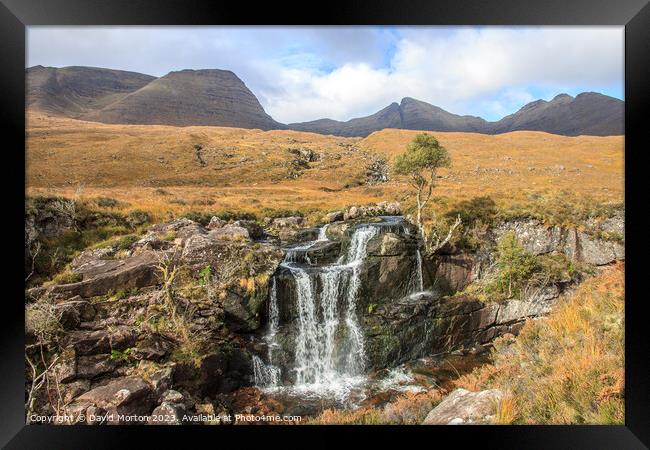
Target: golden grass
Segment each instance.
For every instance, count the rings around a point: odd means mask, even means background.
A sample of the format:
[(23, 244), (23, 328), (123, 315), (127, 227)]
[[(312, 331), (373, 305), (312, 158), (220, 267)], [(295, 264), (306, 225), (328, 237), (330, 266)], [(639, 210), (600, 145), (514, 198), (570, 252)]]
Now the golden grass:
[(547, 318), (527, 323), (517, 338), (509, 343), (508, 337), (497, 340), (494, 364), (480, 368), (456, 381), (457, 386), (472, 390), (496, 387), (505, 390), (509, 396), (499, 415), (500, 422), (531, 424), (623, 424), (624, 417), (624, 264), (620, 263), (582, 284), (572, 296), (565, 298)]
[[(214, 127), (178, 127), (151, 125), (110, 125), (30, 114), (28, 118), (26, 163), (27, 194), (88, 198), (101, 196), (114, 198), (129, 204), (126, 210), (141, 209), (152, 213), (157, 220), (191, 211), (240, 210), (254, 212), (266, 209), (320, 211), (339, 209), (352, 204), (365, 204), (388, 200), (403, 200), (408, 186), (400, 179), (378, 185), (356, 185), (365, 178), (365, 169), (374, 154), (390, 159), (402, 150), (417, 132), (389, 129), (376, 132), (365, 138), (347, 138), (284, 130), (267, 131)], [(456, 201), (487, 195), (509, 202), (515, 199), (524, 200), (533, 192), (570, 190), (579, 196), (588, 195), (603, 200), (623, 201), (623, 137), (563, 137), (540, 132), (516, 132), (493, 136), (470, 133), (431, 132), (449, 149), (453, 167), (441, 170), (435, 195)], [(296, 179), (287, 179), (287, 163), (295, 157), (288, 152), (289, 148), (308, 148), (320, 154), (322, 160), (315, 162)], [(208, 165), (201, 167), (195, 157), (194, 144), (203, 145), (202, 157)]]

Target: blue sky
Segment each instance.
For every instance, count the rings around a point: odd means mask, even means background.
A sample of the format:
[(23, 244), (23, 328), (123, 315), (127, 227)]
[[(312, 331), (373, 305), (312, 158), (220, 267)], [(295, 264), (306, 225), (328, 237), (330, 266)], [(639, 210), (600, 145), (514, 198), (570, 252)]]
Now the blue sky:
[(586, 91), (595, 91), (623, 99), (623, 27), (269, 27), (48, 27), (32, 26), (27, 31), (27, 66), (40, 65), (57, 67), (83, 65), (135, 71), (160, 76), (174, 70), (212, 68), (233, 70), (259, 99), (267, 112), (277, 120), (287, 123), (325, 118), (344, 120), (373, 113), (408, 96), (434, 104), (454, 113), (480, 116), (488, 120), (496, 120), (515, 111), (528, 102), (540, 98), (549, 100), (559, 93), (574, 95)]

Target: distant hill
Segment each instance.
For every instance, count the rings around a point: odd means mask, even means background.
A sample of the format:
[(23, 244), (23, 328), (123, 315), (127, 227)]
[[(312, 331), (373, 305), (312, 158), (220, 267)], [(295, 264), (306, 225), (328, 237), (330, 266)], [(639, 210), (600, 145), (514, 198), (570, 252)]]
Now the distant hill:
[(35, 66), (27, 70), (27, 102), (28, 108), (45, 112), (52, 115), (106, 123), (127, 124), (154, 124), (184, 126), (195, 125), (207, 125), (248, 128), (277, 129), (285, 127), (267, 115), (257, 99), (241, 80), (233, 72), (221, 70), (185, 70), (171, 73), (159, 78), (132, 72), (86, 67), (72, 67), (58, 68)]
[(429, 103), (407, 97), (371, 115), (344, 121), (325, 119), (285, 125), (276, 121), (266, 113), (256, 97), (233, 72), (214, 69), (176, 71), (159, 78), (137, 73), (98, 68), (78, 67), (55, 68), (36, 66), (27, 70), (27, 104), (30, 109), (43, 111), (49, 114), (99, 122), (121, 124), (152, 124), (182, 126), (203, 125), (263, 129), (287, 129), (350, 137), (365, 137), (373, 132), (388, 128), (412, 130), (473, 132), (488, 134), (497, 134), (520, 130), (541, 131), (568, 136), (587, 135), (622, 135), (624, 131), (624, 101), (593, 92), (582, 93), (575, 97), (562, 93), (550, 101), (540, 100), (529, 103), (518, 111), (496, 122), (489, 122), (479, 117), (455, 115)]
[(505, 117), (492, 125), (491, 133), (500, 133), (519, 130), (544, 131), (551, 133), (570, 136), (585, 135), (595, 135), (600, 136), (624, 134), (624, 101), (594, 92), (584, 92), (575, 97), (565, 94), (558, 95), (550, 101), (539, 100), (528, 104), (515, 113)]
[(519, 130), (540, 131), (569, 136), (586, 135), (604, 136), (609, 135), (622, 135), (624, 131), (624, 101), (597, 93), (589, 92), (580, 94), (574, 98), (566, 94), (560, 94), (550, 101), (539, 100), (529, 103), (515, 113), (505, 117), (497, 122), (489, 122), (479, 117), (455, 115), (433, 105), (409, 97), (402, 99), (400, 104), (394, 103), (372, 115), (343, 122), (327, 119), (301, 123), (294, 123), (287, 125), (290, 129), (351, 137), (355, 136), (364, 137), (375, 131), (387, 128), (413, 130), (474, 132), (488, 134), (496, 134)]
[(143, 87), (152, 81), (155, 77), (134, 72), (88, 67), (69, 67), (59, 68), (36, 66), (27, 70), (26, 78), (27, 92), (27, 104), (29, 108), (46, 112), (50, 114), (76, 118), (90, 111), (100, 109)]
[(107, 123), (176, 125), (177, 126), (203, 125), (249, 128), (259, 128), (263, 130), (285, 128), (282, 124), (275, 121), (266, 113), (257, 99), (241, 80), (231, 71), (211, 69), (209, 70), (184, 70), (170, 73), (149, 83), (140, 89), (101, 109), (87, 114), (82, 119)]

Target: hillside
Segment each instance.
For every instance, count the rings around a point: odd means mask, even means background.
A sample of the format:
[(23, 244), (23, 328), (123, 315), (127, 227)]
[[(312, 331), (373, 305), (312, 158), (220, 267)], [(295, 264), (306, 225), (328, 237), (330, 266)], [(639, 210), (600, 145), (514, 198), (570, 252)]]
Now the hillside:
[(586, 135), (622, 135), (624, 131), (624, 102), (617, 99), (593, 92), (586, 92), (574, 97), (562, 93), (549, 101), (540, 100), (528, 104), (515, 113), (505, 117), (492, 125), (491, 133), (497, 133), (518, 130), (536, 130), (569, 136)]
[(37, 66), (28, 69), (26, 73), (27, 105), (29, 109), (67, 117), (79, 117), (88, 112), (102, 108), (145, 86), (156, 78), (151, 76), (133, 72), (89, 67), (80, 67), (76, 66), (60, 68)]
[[(366, 169), (378, 156), (388, 161), (403, 149), (417, 131), (389, 129), (374, 133), (364, 139), (338, 137), (286, 130), (265, 131), (219, 127), (185, 127), (102, 124), (34, 115), (28, 118), (27, 143), (27, 185), (31, 193), (61, 194), (71, 196), (80, 191), (86, 196), (106, 196), (127, 201), (133, 206), (159, 211), (178, 211), (240, 208), (333, 209), (346, 205), (401, 198), (406, 187), (402, 180), (370, 185), (366, 183)], [(524, 198), (534, 192), (568, 189), (574, 192), (617, 201), (623, 197), (623, 137), (565, 137), (539, 132), (520, 131), (493, 136), (475, 133), (441, 132), (434, 134), (450, 151), (453, 167), (441, 171), (436, 194), (459, 199), (487, 195), (509, 199)], [(296, 149), (311, 150), (319, 156), (317, 160), (296, 168)], [(202, 167), (193, 147), (201, 144)]]
[(85, 115), (82, 119), (108, 123), (143, 124), (156, 124), (181, 126), (202, 125), (268, 129), (282, 128), (282, 126), (267, 115), (257, 99), (240, 79), (232, 71), (214, 70), (186, 70), (170, 73), (151, 82), (137, 91), (102, 109)]

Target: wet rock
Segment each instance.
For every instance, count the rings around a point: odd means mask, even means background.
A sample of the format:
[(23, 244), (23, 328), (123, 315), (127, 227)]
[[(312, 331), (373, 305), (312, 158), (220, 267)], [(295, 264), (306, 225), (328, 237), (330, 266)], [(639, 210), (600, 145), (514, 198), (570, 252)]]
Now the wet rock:
[(313, 265), (317, 265), (330, 264), (336, 262), (340, 256), (341, 246), (340, 242), (330, 241), (324, 241), (320, 242), (317, 242), (305, 251), (306, 260)]
[(368, 245), (367, 252), (369, 256), (399, 256), (405, 254), (417, 246), (416, 242), (409, 243), (405, 238), (394, 233), (389, 232), (381, 235), (377, 238), (370, 241)]
[(471, 392), (464, 389), (457, 389), (450, 394), (437, 406), (431, 410), (423, 422), (426, 425), (481, 424), (488, 424), (492, 422), (496, 413), (496, 407), (503, 397), (503, 393), (498, 390), (486, 390), (478, 392)]
[(332, 224), (327, 228), (326, 233), (328, 239), (333, 240), (339, 241), (345, 239), (348, 231), (352, 226), (350, 223), (344, 222), (337, 222)]

